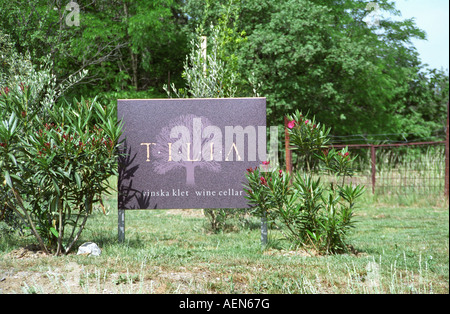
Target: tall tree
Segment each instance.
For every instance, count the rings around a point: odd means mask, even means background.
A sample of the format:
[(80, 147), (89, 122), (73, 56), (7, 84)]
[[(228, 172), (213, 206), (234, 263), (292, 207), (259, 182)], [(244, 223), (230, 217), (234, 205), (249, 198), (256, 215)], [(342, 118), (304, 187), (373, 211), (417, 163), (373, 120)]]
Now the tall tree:
[[(73, 94), (96, 95), (117, 97), (142, 91), (148, 95), (162, 93), (162, 86), (168, 79), (180, 77), (187, 44), (186, 37), (182, 29), (187, 20), (179, 9), (183, 0), (154, 0), (132, 1), (128, 0), (96, 1), (80, 0), (71, 6), (66, 1), (56, 0), (41, 0), (30, 2), (10, 1), (0, 0), (0, 27), (12, 37), (19, 52), (29, 51), (33, 59), (37, 60), (47, 55), (52, 59), (57, 80), (63, 82), (72, 75), (87, 70), (89, 74)], [(74, 5), (78, 7), (79, 24), (67, 23)]]
[[(419, 63), (415, 49), (409, 44), (412, 37), (424, 38), (423, 32), (416, 28), (412, 20), (394, 22), (381, 19), (379, 27), (367, 25), (363, 20), (364, 15), (369, 13), (365, 10), (366, 3), (361, 1), (333, 1), (287, 0), (275, 3), (267, 0), (243, 1), (242, 13), (240, 19), (242, 26), (247, 34), (248, 42), (242, 47), (244, 69), (254, 72), (259, 81), (263, 82), (262, 94), (268, 97), (269, 109), (268, 113), (272, 123), (282, 123), (283, 115), (295, 108), (310, 112), (332, 127), (334, 134), (345, 134), (351, 132), (394, 132), (399, 130), (401, 116), (396, 114), (402, 105), (398, 100), (406, 93), (405, 89), (412, 77), (418, 70)], [(394, 10), (393, 5), (385, 1), (380, 1), (380, 9)]]
[[(383, 16), (399, 13), (393, 2), (382, 0), (373, 3), (373, 9), (366, 0), (284, 0), (280, 1), (260, 0), (222, 0), (218, 1), (198, 0), (187, 0), (186, 9), (192, 18), (189, 23), (198, 25), (218, 24), (225, 11), (230, 10), (237, 13), (229, 16), (229, 24), (244, 34), (246, 38), (233, 50), (239, 62), (238, 71), (242, 78), (253, 78), (242, 83), (241, 96), (254, 95), (255, 81), (260, 85), (256, 92), (268, 98), (268, 116), (270, 124), (282, 124), (284, 115), (298, 108), (305, 112), (309, 112), (328, 125), (332, 126), (332, 134), (339, 135), (354, 133), (402, 133), (413, 113), (407, 107), (417, 101), (417, 92), (411, 90), (421, 82), (427, 85), (421, 76), (422, 65), (411, 39), (416, 38), (425, 39), (425, 33), (417, 27), (412, 19), (393, 21)], [(422, 89), (420, 99), (430, 98), (430, 93)], [(426, 117), (416, 115), (420, 120)]]

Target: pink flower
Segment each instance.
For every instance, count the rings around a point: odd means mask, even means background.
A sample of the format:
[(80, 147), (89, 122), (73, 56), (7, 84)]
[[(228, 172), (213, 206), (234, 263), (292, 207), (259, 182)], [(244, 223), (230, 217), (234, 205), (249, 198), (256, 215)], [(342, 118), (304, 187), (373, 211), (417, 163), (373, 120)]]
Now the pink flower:
[(270, 163), (270, 161), (263, 161), (262, 164), (265, 165), (269, 165)]
[(295, 126), (295, 121), (293, 120), (291, 121), (289, 121), (287, 125), (288, 128), (291, 129)]
[(265, 178), (262, 176), (260, 178), (261, 184), (266, 185), (267, 187), (267, 182)]

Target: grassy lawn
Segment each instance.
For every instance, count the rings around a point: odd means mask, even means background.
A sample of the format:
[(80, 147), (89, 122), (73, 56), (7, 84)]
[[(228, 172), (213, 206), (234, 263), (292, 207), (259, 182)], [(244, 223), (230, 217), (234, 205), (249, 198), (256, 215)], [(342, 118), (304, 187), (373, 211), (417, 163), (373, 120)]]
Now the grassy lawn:
[(316, 256), (307, 252), (291, 250), (272, 229), (269, 233), (269, 247), (262, 251), (258, 221), (254, 219), (250, 225), (237, 231), (214, 234), (208, 233), (205, 228), (206, 220), (201, 210), (126, 211), (126, 243), (118, 244), (117, 239), (117, 216), (112, 199), (109, 203), (110, 212), (106, 215), (98, 209), (91, 218), (79, 244), (88, 241), (96, 242), (102, 249), (102, 255), (98, 257), (77, 256), (75, 252), (65, 257), (51, 257), (34, 254), (18, 254), (19, 250), (34, 239), (0, 239), (0, 293), (273, 293), (445, 293), (449, 293), (449, 212), (447, 204), (440, 206), (409, 206), (383, 205), (371, 202), (361, 206), (357, 213), (357, 225), (348, 242), (356, 249), (356, 253), (330, 256)]

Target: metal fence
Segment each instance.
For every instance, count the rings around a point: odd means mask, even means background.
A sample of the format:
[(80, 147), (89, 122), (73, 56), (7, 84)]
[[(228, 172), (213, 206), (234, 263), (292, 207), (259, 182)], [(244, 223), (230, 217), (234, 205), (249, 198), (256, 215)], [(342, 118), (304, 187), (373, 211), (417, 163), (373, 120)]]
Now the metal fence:
[(428, 195), (448, 194), (448, 184), (446, 187), (446, 182), (448, 182), (448, 169), (446, 172), (446, 151), (445, 147), (446, 141), (440, 141), (438, 142), (424, 142), (393, 144), (371, 145), (373, 144), (347, 145), (333, 145), (332, 147), (337, 148), (348, 147), (349, 151), (358, 156), (354, 164), (355, 175), (349, 180), (353, 183), (362, 183), (374, 193), (381, 194), (405, 194)]
[[(342, 144), (329, 146), (337, 149), (346, 147), (359, 157), (355, 160), (355, 175), (346, 183), (363, 184), (375, 194), (407, 194), (430, 195), (442, 195), (449, 196), (449, 138), (448, 117), (447, 115), (446, 141), (376, 144)], [(292, 171), (292, 160), (288, 133), (285, 131), (285, 158), (287, 171)], [(287, 119), (285, 119), (285, 127), (287, 127)]]

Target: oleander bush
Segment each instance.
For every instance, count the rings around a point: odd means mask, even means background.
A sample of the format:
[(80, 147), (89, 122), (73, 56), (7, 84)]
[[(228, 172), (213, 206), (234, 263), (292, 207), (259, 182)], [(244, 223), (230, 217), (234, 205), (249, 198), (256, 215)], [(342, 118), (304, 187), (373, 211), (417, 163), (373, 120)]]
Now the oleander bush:
[[(329, 129), (304, 116), (297, 110), (290, 119), (287, 126), (293, 150), (303, 155), (309, 171), (302, 173), (291, 174), (279, 169), (272, 169), (267, 172), (269, 162), (264, 162), (260, 168), (247, 169), (245, 190), (254, 215), (265, 219), (283, 233), (286, 239), (299, 246), (314, 249), (317, 253), (328, 254), (333, 254), (347, 251), (348, 247), (346, 240), (348, 233), (354, 226), (354, 212), (357, 199), (364, 193), (364, 186), (360, 185), (353, 186), (345, 183), (345, 176), (352, 176), (351, 166), (354, 159), (346, 148), (339, 151), (332, 149), (328, 150), (325, 145), (328, 141), (327, 137)], [(325, 183), (321, 178), (321, 174), (334, 175), (335, 179)], [(310, 171), (310, 164), (315, 164), (321, 170), (317, 172)]]
[[(62, 93), (68, 85), (62, 87), (56, 83), (50, 67), (35, 67), (26, 58), (10, 52), (10, 58), (4, 60), (7, 70), (2, 73), (0, 83), (0, 207), (4, 217), (15, 216), (36, 238), (42, 250), (56, 255), (67, 254), (79, 237), (96, 202), (101, 202), (101, 195), (109, 190), (105, 180), (117, 172), (117, 153), (118, 141), (121, 131), (114, 110), (102, 106), (96, 99), (90, 100), (85, 99), (68, 101), (62, 97)], [(69, 79), (69, 85), (81, 80), (81, 76)], [(14, 72), (27, 64), (27, 73)]]

